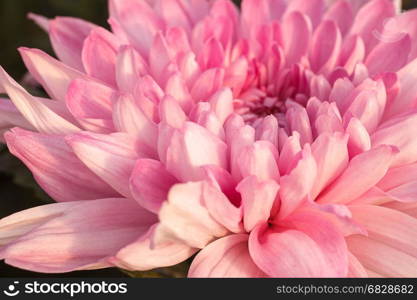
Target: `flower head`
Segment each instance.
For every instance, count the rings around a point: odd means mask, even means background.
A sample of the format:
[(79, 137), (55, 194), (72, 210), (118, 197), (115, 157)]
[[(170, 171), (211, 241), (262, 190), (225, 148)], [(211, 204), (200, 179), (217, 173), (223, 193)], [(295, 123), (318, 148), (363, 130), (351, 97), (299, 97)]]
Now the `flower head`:
[(30, 209), (0, 220), (0, 257), (13, 266), (44, 272), (59, 272), (115, 266), (133, 270), (145, 270), (177, 264), (197, 253), (189, 272), (191, 277), (314, 277), (417, 276), (417, 232), (416, 207), (417, 142), (413, 129), (417, 124), (416, 104), (417, 98), (417, 35), (416, 10), (401, 14), (390, 0), (355, 1), (295, 0), (244, 0), (240, 10), (230, 1), (146, 0), (111, 0), (109, 6), (111, 31), (74, 18), (47, 19), (34, 15), (30, 16), (48, 32), (59, 61), (36, 49), (21, 48), (20, 52), (30, 73), (44, 88), (51, 99), (33, 97), (1, 69), (0, 86), (11, 97), (1, 101), (0, 112), (8, 148), (30, 168), (38, 182), (58, 203)]

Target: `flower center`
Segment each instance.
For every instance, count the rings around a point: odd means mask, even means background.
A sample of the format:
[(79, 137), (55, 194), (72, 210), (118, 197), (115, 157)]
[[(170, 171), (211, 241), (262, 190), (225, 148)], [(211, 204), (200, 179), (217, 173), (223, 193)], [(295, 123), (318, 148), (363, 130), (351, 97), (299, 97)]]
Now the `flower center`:
[(295, 105), (305, 107), (306, 103), (309, 98), (310, 91), (307, 83), (305, 71), (299, 65), (295, 65), (292, 69), (280, 70), (275, 77), (270, 77), (265, 80), (258, 78), (250, 84), (246, 86), (234, 102), (235, 112), (241, 115), (247, 124), (255, 126), (267, 116), (272, 115), (276, 117), (279, 123), (284, 122), (285, 115), (288, 109)]

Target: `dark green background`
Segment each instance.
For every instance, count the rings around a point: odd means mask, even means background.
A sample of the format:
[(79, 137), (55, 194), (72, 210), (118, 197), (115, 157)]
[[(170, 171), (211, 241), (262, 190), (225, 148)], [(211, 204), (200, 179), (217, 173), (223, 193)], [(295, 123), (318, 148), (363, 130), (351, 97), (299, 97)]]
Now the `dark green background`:
[[(59, 15), (74, 16), (88, 20), (106, 27), (107, 11), (107, 0), (0, 0), (0, 64), (15, 78), (19, 80), (25, 73), (25, 69), (16, 50), (19, 46), (23, 46), (42, 49), (51, 53), (48, 36), (39, 28), (25, 17), (29, 11), (49, 17), (53, 17)], [(37, 186), (30, 174), (22, 164), (11, 156), (4, 147), (0, 147), (0, 218), (21, 210), (51, 201)], [(0, 277), (14, 277), (47, 276), (43, 274), (38, 274), (12, 268), (0, 262)], [(87, 276), (92, 277), (127, 276), (116, 269), (70, 273), (61, 276)], [(417, 6), (417, 0), (408, 0), (403, 3), (405, 9)]]

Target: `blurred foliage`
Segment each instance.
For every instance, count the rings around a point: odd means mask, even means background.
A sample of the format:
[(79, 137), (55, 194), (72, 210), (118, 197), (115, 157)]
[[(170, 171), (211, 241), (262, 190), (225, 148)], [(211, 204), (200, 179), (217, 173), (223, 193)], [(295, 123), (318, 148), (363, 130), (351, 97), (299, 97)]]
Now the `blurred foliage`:
[[(28, 13), (32, 12), (52, 18), (58, 15), (78, 17), (92, 22), (107, 27), (107, 0), (0, 0), (0, 64), (16, 79), (21, 79), (25, 73), (25, 68), (16, 49), (22, 46), (41, 49), (47, 52), (52, 53), (47, 34), (26, 17)], [(39, 187), (34, 180), (30, 172), (24, 167), (22, 163), (12, 156), (4, 146), (0, 146), (0, 218), (15, 212), (52, 201)], [(124, 276), (165, 278), (166, 277), (179, 277), (186, 273), (189, 261), (173, 268), (156, 270), (152, 272), (130, 272), (113, 269), (70, 273), (60, 276), (101, 277)], [(0, 262), (0, 277), (46, 277), (50, 275), (32, 273), (10, 267)], [(417, 0), (404, 0), (404, 8), (409, 9), (417, 6)], [(235, 0), (235, 4), (241, 1)], [(36, 93), (40, 91), (30, 91)]]

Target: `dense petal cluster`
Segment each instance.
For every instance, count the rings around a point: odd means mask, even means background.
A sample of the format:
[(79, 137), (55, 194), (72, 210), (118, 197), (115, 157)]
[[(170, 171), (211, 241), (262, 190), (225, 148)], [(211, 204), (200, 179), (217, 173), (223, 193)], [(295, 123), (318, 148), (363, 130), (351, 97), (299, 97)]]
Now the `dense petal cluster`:
[(229, 0), (109, 0), (111, 31), (75, 18), (61, 17), (50, 20), (33, 14), (31, 18), (47, 31), (58, 60), (37, 49), (20, 48), (21, 55), (31, 75), (45, 90), (51, 99), (33, 97), (4, 71), (0, 69), (0, 90), (10, 97), (0, 101), (0, 122), (9, 150), (25, 163), (41, 186), (57, 203), (29, 209), (0, 220), (0, 258), (17, 267), (43, 272), (60, 272), (116, 266), (131, 270), (146, 270), (178, 264), (196, 254), (189, 271), (190, 277), (322, 277), (417, 276), (417, 140), (414, 130), (417, 126), (417, 10), (399, 14), (399, 1), (379, 0), (363, 1), (337, 0), (244, 0), (240, 10)]

